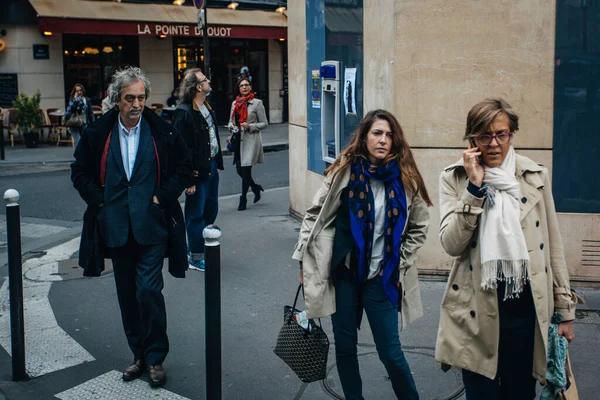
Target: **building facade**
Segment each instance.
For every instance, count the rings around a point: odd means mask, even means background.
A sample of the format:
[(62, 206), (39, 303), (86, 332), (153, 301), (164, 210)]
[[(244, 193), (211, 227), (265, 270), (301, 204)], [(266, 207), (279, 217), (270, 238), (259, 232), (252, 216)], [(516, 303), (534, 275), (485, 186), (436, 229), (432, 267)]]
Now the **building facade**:
[[(67, 97), (75, 83), (83, 84), (94, 105), (100, 105), (114, 71), (127, 65), (140, 66), (149, 76), (152, 88), (150, 103), (164, 103), (178, 85), (185, 69), (204, 65), (203, 31), (199, 29), (197, 10), (189, 0), (181, 5), (174, 5), (172, 1), (146, 1), (126, 2), (74, 0), (7, 0), (12, 16), (0, 19), (0, 29), (5, 31), (4, 40), (7, 46), (0, 54), (0, 74), (15, 81), (19, 92), (32, 93), (39, 89), (42, 95), (42, 107), (64, 108)], [(285, 13), (277, 12), (273, 6), (272, 10), (208, 8), (207, 14), (211, 67), (209, 73), (212, 80), (213, 93), (210, 99), (220, 121), (226, 122), (231, 101), (235, 98), (235, 85), (241, 66), (248, 65), (253, 81), (253, 87), (258, 97), (264, 100), (270, 122), (277, 123), (287, 120), (286, 93), (287, 18)], [(0, 98), (3, 107), (11, 106), (8, 94)]]
[(418, 1), (390, 0), (309, 0), (289, 4), (290, 150), (290, 208), (292, 213), (302, 215), (322, 181), (329, 147), (323, 145), (319, 69), (323, 60), (342, 61), (342, 77), (354, 76), (355, 111), (342, 110), (340, 148), (346, 144), (363, 115), (371, 109), (382, 108), (392, 111), (400, 121), (436, 206), (430, 209), (431, 222), (427, 243), (420, 253), (419, 269), (421, 273), (446, 275), (453, 262), (439, 244), (438, 177), (443, 168), (460, 159), (467, 113), (474, 104), (487, 97), (504, 97), (520, 114), (520, 129), (513, 142), (517, 151), (547, 166), (552, 174), (552, 188), (556, 203), (567, 262), (574, 282), (600, 283), (600, 181), (597, 172), (600, 166), (600, 129), (595, 122), (600, 108), (600, 2), (585, 0)]

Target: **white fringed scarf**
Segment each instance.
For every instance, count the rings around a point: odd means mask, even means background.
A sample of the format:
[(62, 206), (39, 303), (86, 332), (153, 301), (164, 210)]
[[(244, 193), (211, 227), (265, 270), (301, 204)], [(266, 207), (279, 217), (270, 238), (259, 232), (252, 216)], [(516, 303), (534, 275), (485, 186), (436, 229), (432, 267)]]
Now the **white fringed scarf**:
[(479, 232), (479, 239), (481, 246), (481, 287), (485, 290), (496, 289), (498, 281), (506, 281), (504, 299), (518, 297), (530, 275), (529, 257), (525, 239), (520, 225), (520, 210), (518, 200), (520, 193), (519, 184), (515, 176), (515, 166), (516, 154), (512, 146), (500, 167), (485, 167), (484, 182), (488, 188), (488, 198), (484, 205)]

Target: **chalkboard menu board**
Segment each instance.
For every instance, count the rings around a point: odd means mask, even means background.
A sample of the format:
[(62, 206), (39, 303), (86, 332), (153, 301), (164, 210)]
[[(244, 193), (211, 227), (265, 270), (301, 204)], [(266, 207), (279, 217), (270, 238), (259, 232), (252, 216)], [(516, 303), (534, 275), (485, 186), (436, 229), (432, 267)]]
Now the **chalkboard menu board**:
[(18, 89), (17, 74), (6, 74), (2, 73), (4, 74), (0, 74), (0, 107), (12, 107), (12, 101), (15, 100), (18, 94)]

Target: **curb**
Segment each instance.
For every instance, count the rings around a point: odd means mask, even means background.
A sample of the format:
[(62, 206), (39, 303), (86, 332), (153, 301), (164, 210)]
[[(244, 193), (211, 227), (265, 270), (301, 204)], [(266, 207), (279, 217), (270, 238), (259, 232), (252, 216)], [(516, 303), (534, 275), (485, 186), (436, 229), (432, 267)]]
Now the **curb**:
[[(0, 171), (4, 168), (44, 166), (50, 166), (54, 167), (69, 166), (73, 162), (73, 158), (68, 160), (48, 160), (32, 162), (28, 161), (0, 161)], [(263, 151), (266, 153), (271, 152), (284, 151), (289, 149), (289, 143), (285, 142), (279, 142), (266, 145), (263, 145)], [(225, 148), (222, 151), (223, 156), (229, 156), (233, 154), (231, 152)]]

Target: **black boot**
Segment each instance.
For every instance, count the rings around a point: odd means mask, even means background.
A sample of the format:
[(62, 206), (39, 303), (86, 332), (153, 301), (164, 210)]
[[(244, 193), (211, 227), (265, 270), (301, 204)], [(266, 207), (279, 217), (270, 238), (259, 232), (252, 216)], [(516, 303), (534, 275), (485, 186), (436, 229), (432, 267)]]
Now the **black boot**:
[(264, 191), (264, 190), (262, 186), (258, 184), (255, 184), (252, 188), (252, 190), (254, 194), (254, 201), (252, 202), (257, 203), (261, 198), (261, 193), (259, 192)]
[(238, 211), (241, 211), (246, 210), (247, 200), (248, 199), (244, 196), (240, 196), (240, 200), (238, 208)]

